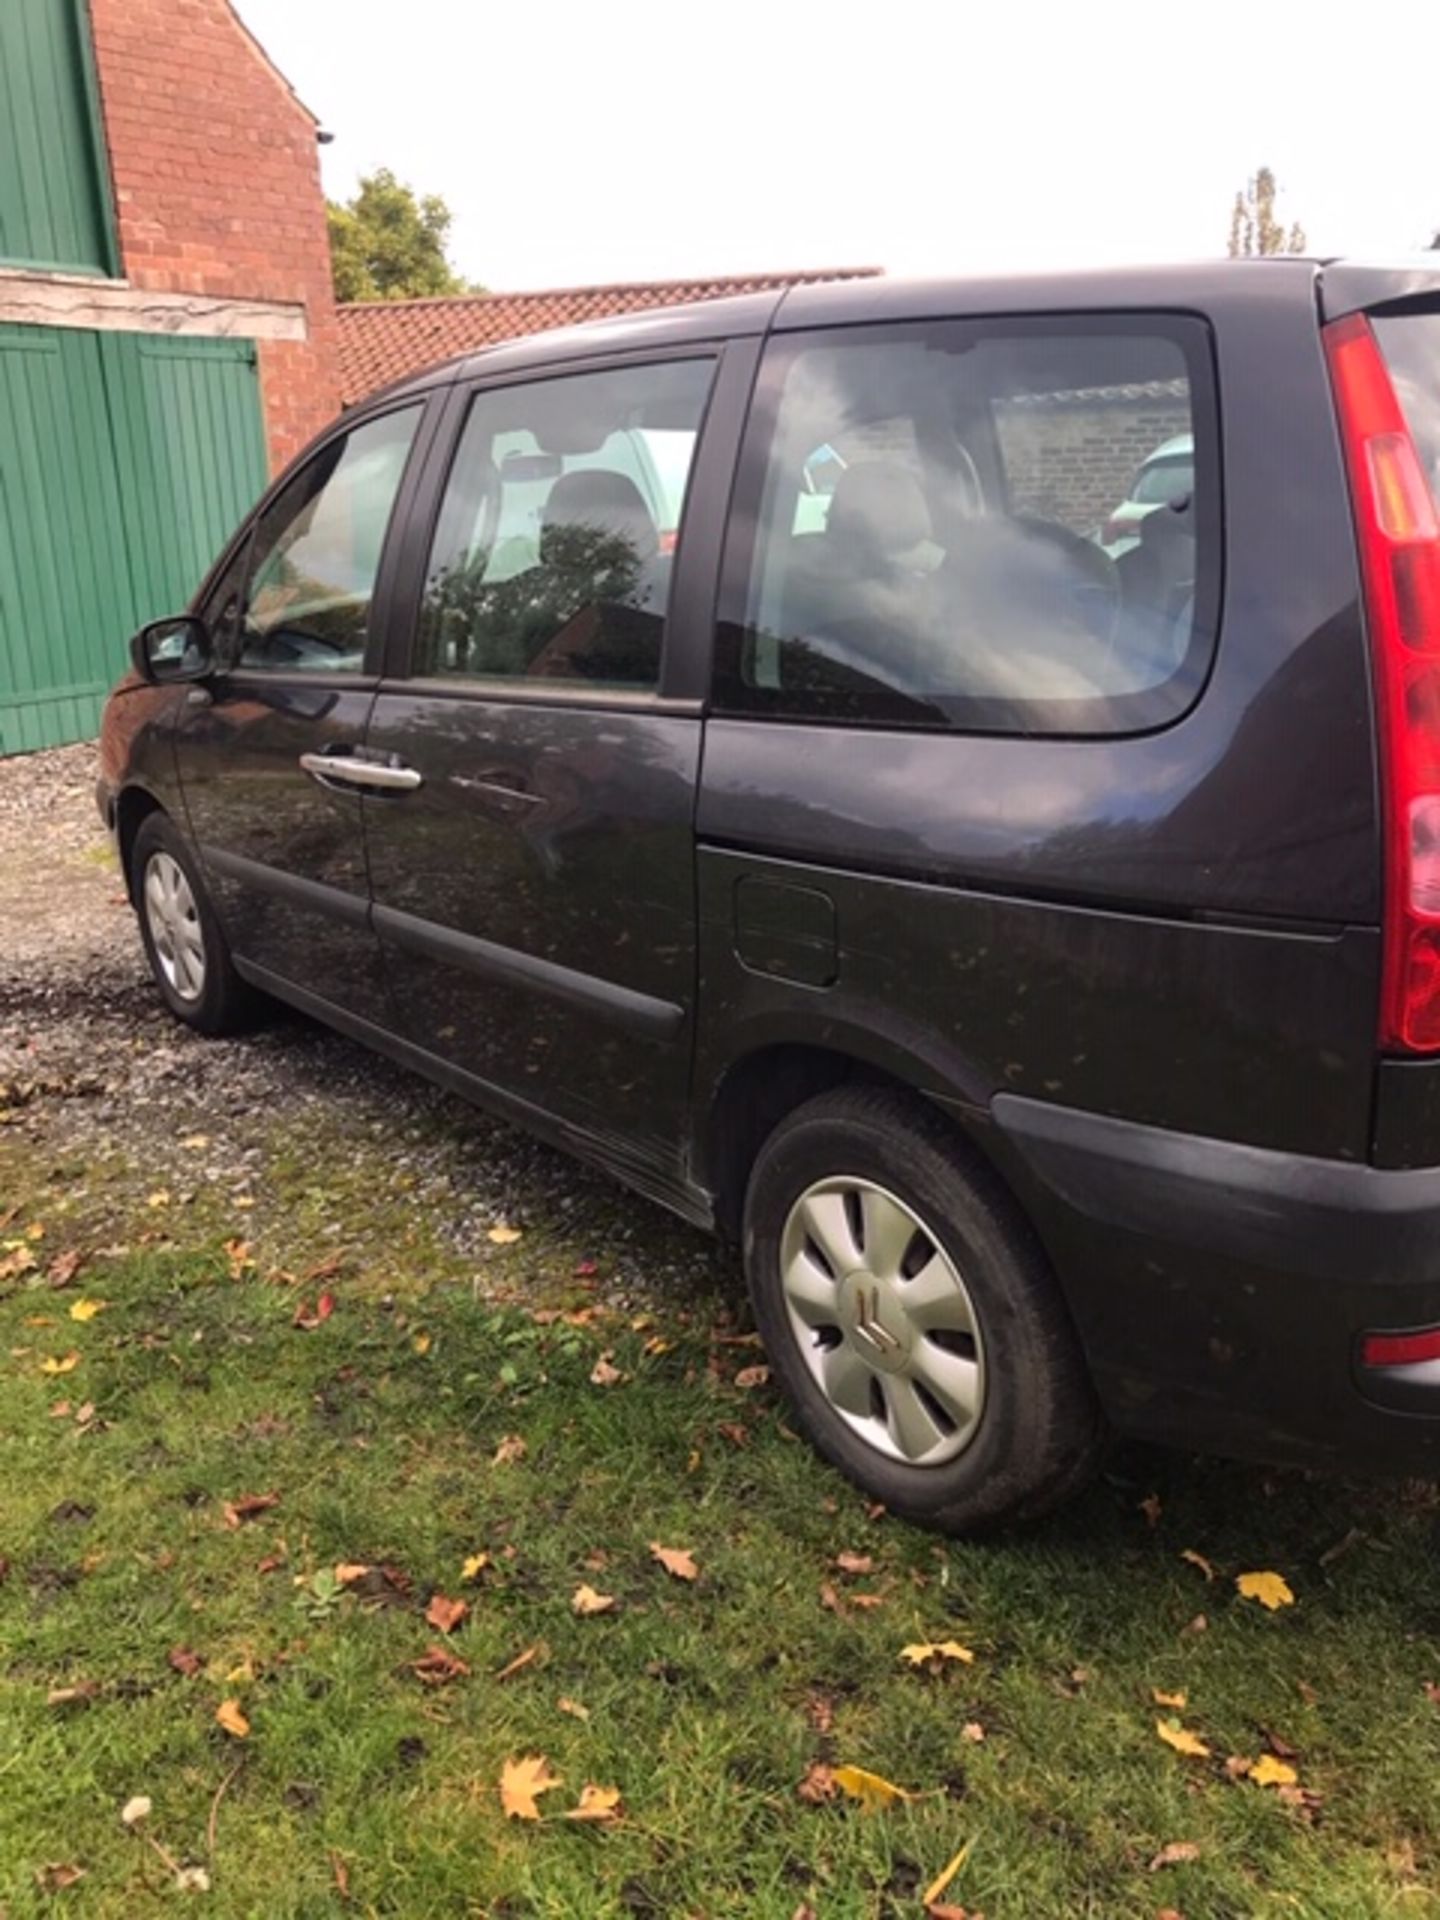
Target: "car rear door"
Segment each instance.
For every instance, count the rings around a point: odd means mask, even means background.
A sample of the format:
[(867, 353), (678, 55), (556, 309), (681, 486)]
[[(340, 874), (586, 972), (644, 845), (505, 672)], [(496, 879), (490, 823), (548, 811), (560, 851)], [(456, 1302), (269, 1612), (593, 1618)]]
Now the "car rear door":
[(383, 655), (389, 597), (388, 530), (399, 520), (443, 401), (410, 397), (336, 432), (303, 461), (262, 506), (220, 572), (205, 602), (220, 671), (189, 691), (176, 732), (177, 767), (187, 818), (238, 964), (248, 977), (388, 1027), (391, 1018), (370, 912), (362, 827), (362, 799), (391, 804), (404, 792), (392, 772), (364, 759), (365, 733)]
[[(693, 824), (702, 738), (701, 699), (723, 516), (755, 352), (750, 340), (563, 363), (458, 388), (406, 553), (405, 634), (375, 701), (366, 746), (417, 771), (423, 784), (396, 807), (366, 807), (375, 922), (403, 1030), (415, 1048), (462, 1071), (469, 1088), (560, 1119), (574, 1142), (674, 1200), (684, 1183), (682, 1127), (690, 1070), (696, 967)], [(634, 479), (637, 436), (664, 480), (646, 490)]]

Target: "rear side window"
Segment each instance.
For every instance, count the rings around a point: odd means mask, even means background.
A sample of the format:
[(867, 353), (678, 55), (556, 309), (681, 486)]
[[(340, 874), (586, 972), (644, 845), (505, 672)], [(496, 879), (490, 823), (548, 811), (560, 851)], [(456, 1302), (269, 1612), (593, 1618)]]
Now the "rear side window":
[(416, 669), (422, 675), (585, 685), (619, 691), (653, 692), (659, 681), (663, 630), (680, 516), (715, 363), (698, 358), (501, 385), (476, 394), (470, 405), (437, 521), (420, 617)]
[(1440, 313), (1418, 313), (1374, 318), (1372, 324), (1430, 484), (1433, 497), (1440, 505)]
[(1162, 316), (1086, 320), (930, 323), (783, 337), (767, 350), (735, 521), (754, 541), (731, 540), (717, 659), (717, 705), (726, 710), (885, 725), (1085, 734), (1136, 731), (1175, 719), (1199, 692), (1213, 649), (1220, 566), (1220, 506), (1208, 337), (1200, 322)]

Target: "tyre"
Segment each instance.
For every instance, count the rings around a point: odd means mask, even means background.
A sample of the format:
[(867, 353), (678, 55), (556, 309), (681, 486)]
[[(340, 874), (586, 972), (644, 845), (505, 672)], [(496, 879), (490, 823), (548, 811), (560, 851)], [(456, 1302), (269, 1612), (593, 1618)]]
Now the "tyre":
[(816, 1449), (889, 1511), (952, 1534), (1037, 1515), (1085, 1480), (1098, 1455), (1103, 1428), (1078, 1343), (1043, 1253), (1009, 1195), (941, 1121), (902, 1093), (854, 1086), (815, 1097), (780, 1123), (757, 1156), (746, 1196), (743, 1245), (755, 1317), (775, 1373)]
[(147, 959), (163, 999), (176, 1017), (201, 1033), (219, 1035), (240, 1030), (254, 1014), (254, 997), (234, 969), (227, 945), (195, 860), (168, 814), (154, 811), (141, 822), (131, 854), (132, 891)]

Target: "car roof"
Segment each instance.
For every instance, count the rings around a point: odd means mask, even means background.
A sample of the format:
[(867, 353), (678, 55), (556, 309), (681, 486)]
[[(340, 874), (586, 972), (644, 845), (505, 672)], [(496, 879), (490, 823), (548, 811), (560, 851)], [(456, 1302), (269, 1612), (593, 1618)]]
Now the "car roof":
[(1326, 318), (1392, 300), (1440, 297), (1440, 255), (1384, 264), (1333, 261), (1310, 256), (1285, 256), (1021, 274), (916, 278), (881, 276), (857, 280), (818, 282), (628, 314), (525, 336), (453, 358), (391, 384), (357, 404), (360, 408), (463, 379), (543, 367), (555, 362), (648, 347), (662, 348), (833, 325), (997, 314), (1044, 315), (1138, 309), (1210, 315), (1235, 302), (1303, 298), (1320, 304)]
[(1194, 438), (1192, 433), (1187, 432), (1173, 437), (1155, 448), (1141, 464), (1146, 467), (1162, 462), (1194, 457)]

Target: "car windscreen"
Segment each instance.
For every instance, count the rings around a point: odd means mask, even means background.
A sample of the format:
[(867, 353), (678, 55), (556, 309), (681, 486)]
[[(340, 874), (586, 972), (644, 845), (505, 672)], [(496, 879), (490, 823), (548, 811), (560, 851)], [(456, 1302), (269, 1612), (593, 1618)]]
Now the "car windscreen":
[(1413, 436), (1436, 501), (1440, 507), (1440, 311), (1379, 316), (1373, 322), (1375, 333), (1388, 365), (1394, 387)]

